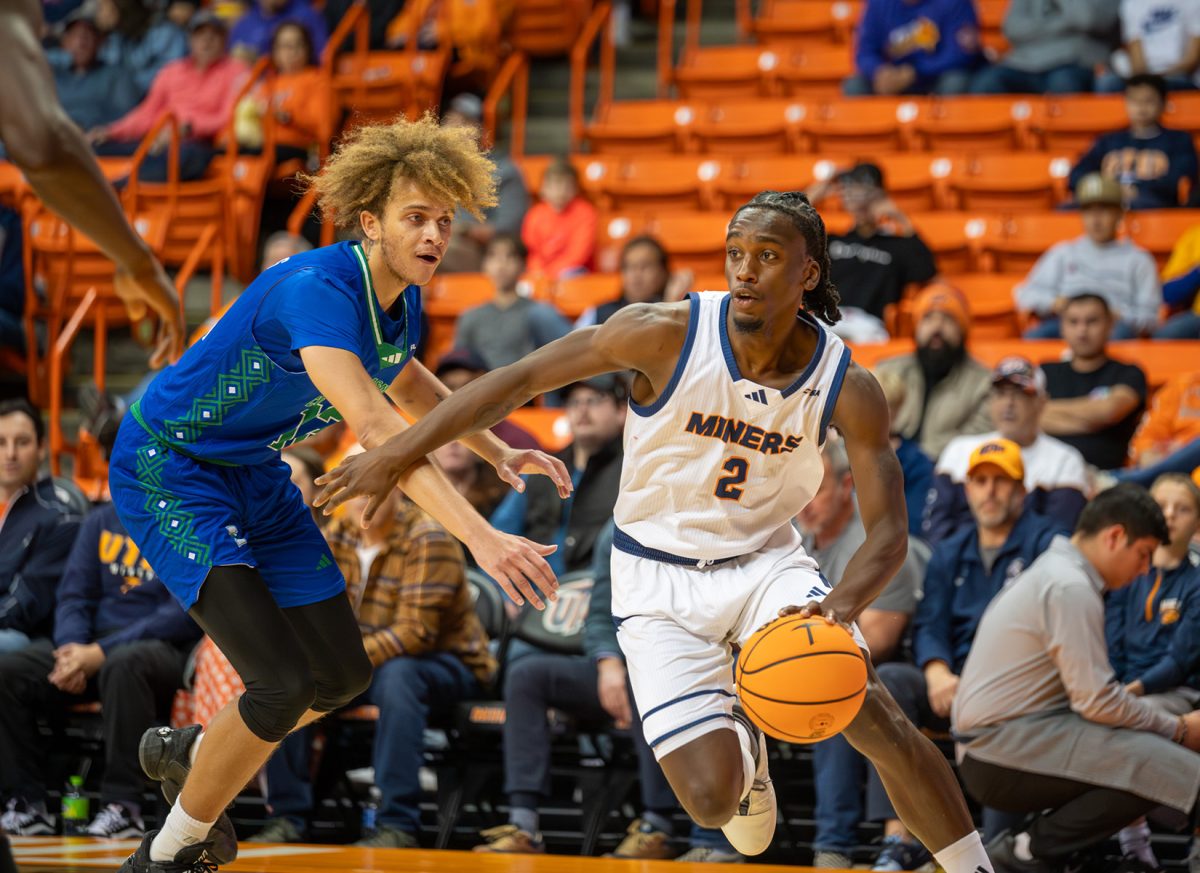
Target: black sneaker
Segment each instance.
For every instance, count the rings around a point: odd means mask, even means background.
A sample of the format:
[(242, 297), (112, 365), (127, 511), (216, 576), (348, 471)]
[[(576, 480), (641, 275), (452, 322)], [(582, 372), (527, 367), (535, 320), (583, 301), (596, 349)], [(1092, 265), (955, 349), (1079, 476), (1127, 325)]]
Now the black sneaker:
[(159, 833), (155, 830), (146, 834), (138, 848), (120, 867), (118, 873), (214, 873), (218, 868), (209, 855), (212, 844), (208, 841), (186, 847), (178, 852), (172, 862), (157, 862), (151, 860), (150, 851), (154, 837)]
[(986, 847), (986, 852), (993, 865), (995, 873), (1056, 873), (1055, 868), (1046, 862), (1038, 859), (1024, 861), (1017, 858), (1015, 854), (1015, 836), (1010, 832), (1005, 831), (994, 838)]
[[(180, 729), (173, 729), (168, 727), (150, 728), (143, 734), (139, 746), (139, 763), (148, 777), (161, 783), (162, 792), (169, 804), (173, 806), (182, 790), (190, 770), (190, 748), (203, 729), (199, 724)], [(237, 858), (237, 834), (227, 813), (222, 811), (209, 835), (212, 846), (208, 854), (219, 864), (230, 864)]]

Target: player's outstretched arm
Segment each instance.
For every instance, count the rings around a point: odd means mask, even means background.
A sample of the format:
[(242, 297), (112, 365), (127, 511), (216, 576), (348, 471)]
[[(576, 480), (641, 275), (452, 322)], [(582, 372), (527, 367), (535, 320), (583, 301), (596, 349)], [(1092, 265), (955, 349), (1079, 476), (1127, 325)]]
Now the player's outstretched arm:
[(0, 79), (5, 85), (0, 91), (0, 136), (10, 160), (19, 167), (42, 201), (90, 239), (119, 267), (115, 289), (136, 321), (150, 309), (159, 317), (160, 336), (150, 363), (155, 367), (179, 356), (183, 349), (184, 327), (175, 290), (158, 261), (130, 225), (81, 132), (66, 115), (58, 101), (53, 77), (39, 42), (42, 20), (39, 0), (12, 0), (0, 4)]
[[(495, 579), (519, 606), (526, 598), (538, 609), (545, 608), (538, 590), (551, 600), (556, 599), (557, 581), (544, 557), (557, 548), (496, 531), (453, 486), (439, 467), (428, 458), (421, 458), (388, 487), (398, 485), (414, 502), (437, 520), (469, 549), (482, 569)], [(357, 357), (348, 351), (331, 347), (312, 346), (301, 349), (300, 353), (307, 372), (317, 388), (336, 408), (366, 449), (376, 448), (389, 438), (405, 430), (407, 425), (378, 390)]]
[[(525, 486), (521, 474), (542, 474), (551, 478), (556, 484), (560, 497), (567, 498), (573, 487), (569, 473), (562, 461), (541, 451), (516, 449), (511, 447), (489, 430), (483, 430), (462, 439), (463, 444), (494, 467), (501, 479), (518, 491), (523, 491)], [(422, 418), (453, 393), (431, 372), (416, 359), (404, 366), (388, 390), (388, 395), (404, 413), (414, 419)]]
[(366, 512), (368, 518), (405, 469), (443, 444), (490, 427), (539, 394), (607, 372), (630, 369), (643, 373), (657, 393), (666, 386), (685, 339), (690, 303), (673, 304), (644, 304), (625, 307), (602, 326), (577, 330), (510, 365), (488, 373), (454, 393), (410, 429), (388, 441), (382, 448), (353, 457), (316, 481), (324, 488), (315, 501), (317, 506), (328, 504), (326, 512), (354, 496), (371, 495)]
[(843, 437), (852, 473), (866, 539), (852, 557), (835, 589), (822, 603), (806, 605), (807, 614), (821, 614), (845, 622), (853, 621), (878, 595), (901, 566), (906, 556), (908, 540), (907, 516), (901, 467), (891, 446), (888, 408), (879, 385), (871, 373), (852, 363), (846, 374), (831, 420)]

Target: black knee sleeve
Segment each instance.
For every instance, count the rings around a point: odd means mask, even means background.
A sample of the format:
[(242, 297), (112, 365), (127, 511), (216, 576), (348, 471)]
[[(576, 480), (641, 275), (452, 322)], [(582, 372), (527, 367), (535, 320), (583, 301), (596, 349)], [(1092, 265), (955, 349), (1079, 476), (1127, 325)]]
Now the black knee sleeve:
[(299, 720), (314, 704), (316, 693), (315, 683), (306, 666), (297, 666), (293, 671), (247, 684), (246, 691), (239, 700), (239, 712), (247, 726), (258, 737), (264, 741), (273, 743), (282, 741), (296, 726)]
[(344, 707), (366, 692), (372, 680), (373, 666), (360, 643), (341, 655), (339, 661), (328, 665), (323, 665), (316, 678), (316, 691), (313, 709), (320, 712), (330, 712)]

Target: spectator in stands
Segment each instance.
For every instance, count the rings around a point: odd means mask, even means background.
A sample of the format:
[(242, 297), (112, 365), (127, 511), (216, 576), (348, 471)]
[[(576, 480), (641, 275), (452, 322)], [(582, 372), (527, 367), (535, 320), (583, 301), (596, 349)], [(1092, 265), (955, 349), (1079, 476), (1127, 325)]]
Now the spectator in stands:
[(133, 79), (123, 67), (106, 64), (98, 59), (103, 36), (96, 23), (97, 16), (95, 6), (89, 3), (82, 6), (64, 20), (60, 43), (64, 54), (63, 63), (56, 64), (54, 69), (55, 83), (59, 98), (68, 116), (84, 131), (115, 121), (135, 106), (142, 96)]
[(1042, 871), (1056, 869), (1074, 853), (1097, 844), (1161, 804), (1187, 814), (1196, 806), (1200, 769), (1200, 711), (1176, 718), (1127, 692), (1115, 676), (1105, 650), (1103, 593), (1125, 587), (1146, 569), (1156, 547), (1170, 539), (1162, 511), (1144, 489), (1124, 483), (1099, 494), (1084, 508), (1072, 538), (1058, 537), (1035, 563), (997, 595), (981, 620), (961, 677), (952, 710), (953, 729), (959, 741), (959, 772), (969, 792), (983, 804), (1009, 812), (1033, 814), (1029, 824), (1001, 835), (989, 845), (989, 855), (998, 871)]
[(80, 525), (81, 509), (73, 505), (73, 499), (48, 476), (39, 477), (39, 467), (47, 449), (45, 426), (40, 413), (25, 400), (0, 400), (0, 653), (21, 651), (34, 639), (50, 635), (57, 587)]
[(924, 525), (925, 538), (933, 545), (970, 526), (972, 516), (964, 487), (972, 455), (981, 440), (1005, 439), (1017, 443), (1022, 453), (1026, 502), (1031, 510), (1070, 527), (1085, 505), (1088, 486), (1086, 463), (1078, 450), (1044, 433), (1040, 423), (1047, 400), (1046, 378), (1044, 372), (1025, 358), (1011, 355), (999, 362), (993, 373), (988, 412), (995, 430), (983, 436), (967, 435), (952, 439), (938, 459), (934, 474), (934, 485), (928, 496)]
[[(1009, 440), (999, 439), (979, 443), (970, 456), (965, 487), (973, 523), (935, 546), (925, 577), (924, 590), (914, 615), (913, 663), (894, 661), (878, 666), (879, 677), (912, 722), (922, 728), (944, 734), (950, 730), (949, 716), (961, 672), (982, 614), (994, 596), (1048, 548), (1053, 537), (1067, 531), (1060, 524), (1028, 509), (1025, 500), (1025, 473), (1019, 445)], [(911, 870), (930, 860), (927, 852), (899, 820), (873, 767), (868, 780), (868, 820), (885, 820), (885, 844), (874, 869)], [(985, 829), (992, 837), (1002, 828), (994, 811), (985, 810)]]
[(526, 268), (528, 254), (522, 240), (512, 235), (496, 235), (486, 246), (482, 270), (495, 286), (495, 296), (492, 301), (464, 312), (459, 318), (456, 329), (455, 347), (473, 352), (491, 369), (508, 365), (537, 349), (566, 335), (570, 330), (570, 323), (550, 305), (532, 300), (520, 293), (518, 286)]
[[(440, 267), (440, 272), (476, 272), (480, 270), (486, 246), (496, 234), (520, 235), (523, 220), (529, 208), (529, 194), (522, 174), (505, 149), (493, 148), (489, 153), (497, 168), (497, 205), (485, 210), (485, 221), (480, 221), (464, 209), (456, 211), (454, 222), (454, 232)], [(444, 125), (474, 128), (483, 138), (483, 101), (475, 94), (466, 92), (456, 95), (441, 118)]]
[(318, 490), (314, 480), (325, 473), (323, 458), (314, 450), (304, 445), (297, 445), (282, 451), (281, 457), (291, 470), (290, 480), (300, 491), (305, 505), (309, 507), (318, 526), (323, 527), (329, 519), (317, 508), (312, 505)]
[(1097, 92), (1117, 92), (1122, 90), (1123, 80), (1148, 74), (1160, 75), (1171, 89), (1190, 89), (1200, 85), (1196, 70), (1200, 65), (1200, 7), (1192, 0), (1122, 0), (1120, 11), (1124, 47), (1113, 54), (1109, 70), (1097, 81)]
[[(155, 79), (149, 94), (137, 107), (115, 122), (89, 131), (88, 136), (100, 155), (132, 155), (162, 114), (171, 111), (180, 127), (179, 172), (182, 181), (203, 176), (214, 154), (214, 139), (232, 117), (236, 96), (247, 74), (245, 66), (225, 53), (225, 23), (212, 13), (202, 12), (193, 17), (189, 31), (189, 57), (168, 64)], [(170, 140), (170, 128), (164, 127), (142, 167), (140, 178), (150, 181), (165, 181), (167, 174), (167, 147)]]
[(1163, 281), (1163, 301), (1173, 308), (1182, 310), (1170, 316), (1154, 334), (1157, 339), (1200, 339), (1200, 224), (1188, 229), (1180, 236), (1162, 273)]
[(966, 342), (970, 319), (967, 302), (958, 290), (942, 285), (932, 285), (916, 297), (913, 308), (916, 348), (915, 353), (881, 361), (877, 368), (880, 373), (894, 372), (908, 388), (903, 404), (892, 418), (893, 430), (904, 438), (915, 440), (928, 457), (936, 457), (955, 435), (981, 433), (989, 427), (986, 401), (992, 380), (990, 371), (967, 353)]
[[(532, 854), (546, 851), (540, 833), (539, 809), (549, 796), (552, 741), (547, 716), (549, 708), (563, 711), (585, 725), (608, 726), (627, 732), (637, 753), (641, 803), (641, 816), (630, 824), (627, 835), (612, 854), (627, 859), (664, 859), (670, 857), (671, 816), (679, 805), (645, 738), (637, 709), (633, 704), (626, 667), (612, 618), (610, 557), (612, 549), (613, 524), (610, 518), (597, 537), (593, 564), (594, 576), (583, 632), (583, 654), (575, 655), (540, 652), (523, 657), (508, 670), (504, 691), (506, 714), (503, 737), (505, 792), (509, 801), (509, 823), (483, 831), (484, 843), (476, 847), (475, 852)], [(735, 855), (724, 860), (742, 860)]]
[(1116, 479), (1131, 481), (1147, 487), (1161, 475), (1168, 472), (1189, 473), (1200, 466), (1200, 371), (1194, 370), (1171, 378), (1155, 393), (1152, 404), (1131, 442), (1131, 460), (1136, 467), (1115, 472)]
[[(418, 771), (422, 763), (423, 736), (429, 715), (479, 692), (496, 673), (496, 663), (489, 651), (487, 636), (473, 608), (461, 547), (445, 529), (395, 489), (365, 531), (357, 522), (365, 503), (350, 508), (345, 515), (330, 522), (327, 535), (333, 557), (344, 576), (375, 674), (361, 702), (380, 707), (372, 757), (376, 782), (382, 793), (375, 832), (355, 845), (378, 848), (409, 848), (418, 846), (420, 788)], [(268, 802), (274, 817), (251, 841), (294, 842), (301, 840), (313, 803), (308, 762), (312, 736), (308, 728), (291, 734), (267, 764)]]
[(1160, 76), (1144, 74), (1132, 77), (1125, 84), (1125, 101), (1130, 126), (1126, 129), (1100, 136), (1071, 170), (1068, 182), (1074, 191), (1085, 176), (1096, 172), (1121, 184), (1126, 208), (1134, 210), (1181, 207), (1181, 184), (1185, 179), (1193, 192), (1198, 186), (1196, 150), (1188, 131), (1166, 129), (1161, 124), (1166, 105), (1167, 84)]
[(481, 80), (494, 73), (503, 59), (505, 47), (504, 30), (514, 5), (506, 0), (443, 0), (437, 3), (421, 4), (409, 3), (396, 15), (388, 26), (386, 37), (388, 48), (399, 49), (408, 45), (409, 34), (416, 33), (418, 47), (424, 50), (449, 49), (454, 59), (455, 78)]
[(585, 310), (576, 321), (575, 328), (603, 324), (616, 312), (630, 303), (644, 303), (681, 300), (692, 288), (694, 277), (689, 269), (672, 274), (669, 269), (667, 252), (658, 239), (650, 235), (639, 235), (629, 240), (622, 248), (620, 258), (621, 295), (618, 299)]
[(1059, 314), (1068, 299), (1082, 293), (1102, 296), (1118, 318), (1111, 336), (1116, 339), (1129, 339), (1152, 331), (1158, 322), (1158, 310), (1162, 300), (1155, 262), (1150, 254), (1129, 240), (1116, 237), (1123, 214), (1123, 194), (1120, 183), (1091, 172), (1076, 185), (1076, 197), (1085, 233), (1076, 239), (1057, 243), (1040, 257), (1024, 281), (1014, 289), (1015, 302), (1020, 312), (1039, 318), (1041, 323), (1024, 334), (1028, 338), (1060, 338)]
[(200, 637), (200, 631), (162, 584), (129, 536), (110, 503), (88, 515), (73, 546), (58, 589), (52, 639), (40, 638), (20, 652), (0, 656), (0, 787), (9, 804), (2, 826), (13, 834), (54, 834), (55, 817), (47, 811), (44, 764), (48, 756), (36, 720), (81, 702), (100, 700), (104, 740), (104, 769), (100, 792), (100, 809), (86, 829), (89, 835), (109, 839), (140, 838), (146, 829), (140, 812), (146, 781), (138, 762), (138, 746), (143, 733), (169, 716), (176, 690), (181, 684), (188, 653)]
[[(470, 382), (488, 372), (488, 367), (479, 356), (467, 349), (453, 349), (440, 359), (435, 370), (435, 374), (451, 392), (458, 390)], [(500, 422), (490, 429), (494, 434), (513, 448), (528, 449), (542, 449), (535, 437), (528, 431), (511, 421), (506, 420)]]
[(973, 93), (1069, 93), (1092, 92), (1094, 83), (1093, 67), (1107, 59), (1115, 39), (1119, 0), (1012, 0), (1003, 21), (1003, 33), (1011, 47), (1000, 62), (977, 73), (970, 87)]
[(275, 158), (280, 162), (295, 159), (308, 163), (320, 142), (332, 136), (327, 117), (333, 104), (328, 82), (317, 64), (309, 30), (295, 21), (288, 21), (278, 26), (272, 38), (270, 52), (275, 75), (272, 80), (259, 83), (236, 107), (235, 134), (240, 146), (253, 151), (261, 151), (264, 141), (264, 122), (269, 113), (274, 118)]
[(528, 477), (525, 492), (511, 491), (489, 520), (500, 531), (527, 537), (538, 542), (558, 544), (558, 550), (546, 559), (557, 574), (587, 568), (593, 559), (594, 547), (600, 530), (611, 516), (616, 500), (623, 456), (622, 437), (629, 393), (625, 379), (614, 373), (567, 385), (563, 390), (572, 443), (557, 455), (567, 467), (575, 487), (571, 501), (561, 501), (554, 488), (543, 488), (537, 479), (546, 477)]
[(251, 63), (259, 57), (270, 53), (275, 32), (285, 22), (295, 22), (307, 31), (311, 41), (313, 58), (319, 58), (328, 39), (325, 19), (316, 11), (308, 0), (256, 0), (245, 13), (235, 23), (229, 35), (230, 52), (237, 58)]
[(136, 85), (140, 100), (150, 91), (154, 79), (167, 64), (185, 57), (188, 52), (188, 42), (184, 30), (158, 12), (158, 4), (152, 0), (98, 0), (97, 23), (106, 36), (100, 50), (100, 59), (104, 64), (121, 67)]
[(1070, 351), (1069, 360), (1043, 363), (1048, 401), (1042, 413), (1041, 426), (1045, 432), (1076, 448), (1088, 463), (1103, 471), (1125, 466), (1130, 442), (1146, 405), (1147, 385), (1144, 371), (1135, 364), (1114, 360), (1107, 355), (1107, 343), (1115, 321), (1105, 299), (1093, 293), (1070, 298), (1062, 308), (1060, 316), (1061, 331)]
[(465, 497), (480, 514), (487, 518), (494, 511), (507, 492), (507, 487), (495, 473), (493, 468), (457, 440), (441, 446), (433, 452), (433, 456), (456, 490)]
[(592, 270), (596, 241), (597, 213), (595, 207), (580, 194), (577, 171), (567, 159), (561, 157), (550, 164), (543, 175), (539, 202), (529, 209), (524, 219), (521, 235), (529, 250), (529, 268), (531, 273), (556, 279)]
[[(369, 27), (369, 48), (373, 51), (386, 49), (386, 37), (388, 26), (405, 5), (403, 0), (371, 0), (368, 17)], [(358, 0), (325, 0), (323, 7), (323, 14), (328, 32), (332, 35), (342, 20), (355, 6), (360, 5)], [(338, 51), (344, 50), (345, 46), (337, 46)]]
[[(1118, 680), (1127, 691), (1177, 716), (1195, 710), (1200, 702), (1200, 554), (1190, 550), (1191, 541), (1200, 529), (1200, 490), (1185, 473), (1167, 473), (1155, 482), (1150, 493), (1163, 511), (1171, 541), (1155, 549), (1150, 571), (1139, 576), (1130, 586), (1109, 593), (1106, 603), (1106, 640), (1109, 659)], [(1135, 856), (1151, 869), (1161, 868), (1149, 843), (1149, 828), (1144, 820), (1118, 834), (1123, 854)]]
[[(850, 867), (850, 853), (857, 844), (857, 826), (863, 818), (862, 789), (866, 774), (866, 760), (840, 735), (813, 746), (816, 833), (813, 840), (816, 867)], [(823, 451), (824, 477), (814, 497), (796, 518), (808, 554), (816, 560), (824, 576), (836, 587), (850, 558), (866, 539), (859, 513), (848, 459), (841, 437), (830, 436)], [(904, 635), (918, 599), (928, 553), (922, 546), (910, 547), (905, 562), (876, 600), (856, 619), (877, 666), (898, 656)]]
[[(922, 518), (928, 492), (932, 486), (934, 463), (915, 442), (894, 432), (891, 437), (892, 446), (900, 463), (904, 479), (905, 501), (908, 514), (910, 536), (918, 537), (922, 536)], [(907, 397), (907, 388), (898, 373), (892, 369), (875, 374), (887, 402), (893, 423), (896, 419)]]
[(260, 263), (260, 271), (276, 264), (288, 257), (308, 251), (312, 249), (312, 244), (302, 236), (285, 231), (277, 231), (269, 236), (264, 243)]
[(857, 74), (844, 82), (844, 90), (847, 95), (937, 94), (942, 95), (962, 94), (968, 90), (971, 74), (982, 62), (978, 24), (973, 3), (954, 0), (868, 0), (858, 26), (855, 56)]
[(26, 340), (23, 316), (25, 300), (24, 268), (22, 246), (22, 220), (19, 212), (0, 203), (0, 349), (9, 348), (24, 353)]
[[(934, 255), (903, 212), (887, 194), (883, 173), (875, 163), (860, 163), (835, 175), (831, 185), (839, 195), (844, 209), (852, 216), (855, 225), (848, 233), (829, 235), (828, 249), (833, 280), (842, 296), (841, 306), (847, 321), (865, 314), (875, 320), (884, 340), (887, 335), (885, 324), (887, 310), (900, 300), (906, 287), (931, 281), (937, 272)], [(818, 182), (811, 194), (819, 200), (824, 195), (826, 185)], [(860, 330), (844, 336), (852, 341), (869, 339)]]

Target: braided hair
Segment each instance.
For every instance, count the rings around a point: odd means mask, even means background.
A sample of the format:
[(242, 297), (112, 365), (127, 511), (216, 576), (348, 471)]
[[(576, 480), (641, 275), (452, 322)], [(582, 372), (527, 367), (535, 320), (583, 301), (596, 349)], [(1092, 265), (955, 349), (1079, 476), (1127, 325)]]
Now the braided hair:
[(815, 259), (819, 267), (820, 275), (817, 285), (812, 289), (805, 292), (803, 300), (807, 311), (829, 324), (835, 323), (842, 317), (839, 308), (840, 296), (832, 280), (826, 232), (822, 218), (803, 193), (794, 191), (780, 192), (767, 190), (759, 193), (735, 212), (734, 219), (743, 211), (750, 208), (770, 209), (786, 216), (803, 235), (809, 255)]

